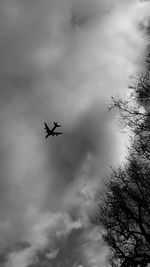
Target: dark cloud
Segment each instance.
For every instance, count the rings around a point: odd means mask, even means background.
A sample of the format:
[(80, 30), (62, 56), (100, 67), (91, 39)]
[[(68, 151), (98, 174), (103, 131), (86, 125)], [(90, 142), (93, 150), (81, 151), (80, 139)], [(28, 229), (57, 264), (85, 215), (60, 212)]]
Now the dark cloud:
[(107, 122), (106, 117), (104, 120), (104, 115), (102, 110), (100, 106), (96, 105), (89, 108), (86, 112), (85, 110), (75, 122), (66, 129), (64, 129), (64, 133), (60, 139), (56, 142), (51, 143), (49, 148), (51, 156), (50, 158), (51, 162), (51, 171), (54, 170), (55, 180), (54, 178), (54, 183), (56, 183), (56, 186), (62, 183), (66, 188), (77, 178), (81, 168), (87, 157), (89, 153), (94, 157), (102, 156), (102, 154), (104, 158), (105, 149), (103, 146), (104, 143), (106, 143), (105, 137), (106, 137), (104, 133), (106, 133), (105, 129)]
[(47, 248), (40, 251), (37, 251), (37, 253), (35, 256), (35, 262), (28, 266), (29, 267), (37, 267), (40, 265), (47, 267), (50, 265), (50, 266), (54, 267), (68, 267), (72, 266), (76, 263), (78, 267), (78, 265), (82, 265), (85, 260), (83, 257), (80, 247), (83, 245), (83, 241), (82, 236), (84, 231), (81, 227), (81, 229), (73, 229), (71, 233), (66, 237), (63, 236), (59, 238), (55, 237), (55, 242), (54, 246), (53, 251), (57, 251), (57, 255), (55, 252), (55, 257), (51, 257), (51, 251)]

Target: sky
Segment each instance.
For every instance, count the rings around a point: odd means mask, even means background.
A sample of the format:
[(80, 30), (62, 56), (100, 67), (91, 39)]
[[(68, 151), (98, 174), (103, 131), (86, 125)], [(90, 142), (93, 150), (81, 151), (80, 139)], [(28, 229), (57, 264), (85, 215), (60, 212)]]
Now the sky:
[[(118, 166), (124, 162), (129, 142), (127, 135), (119, 133), (117, 124), (112, 115), (107, 110), (111, 97), (125, 97), (128, 93), (129, 76), (144, 68), (144, 58), (148, 43), (146, 36), (149, 18), (148, 10), (150, 3), (146, 1), (100, 0), (0, 0), (0, 107), (0, 237), (0, 267), (106, 267), (105, 261), (107, 249), (102, 246), (100, 232), (90, 221), (96, 216), (98, 196), (103, 192), (103, 178), (107, 173), (110, 165)], [(58, 121), (61, 125), (62, 135), (57, 137), (45, 139), (44, 121), (52, 128), (53, 121)]]

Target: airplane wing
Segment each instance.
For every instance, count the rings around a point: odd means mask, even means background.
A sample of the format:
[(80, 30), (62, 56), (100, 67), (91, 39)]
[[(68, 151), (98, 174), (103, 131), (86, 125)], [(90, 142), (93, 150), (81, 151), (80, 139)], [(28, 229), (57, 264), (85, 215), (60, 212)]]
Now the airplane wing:
[(44, 122), (46, 132), (49, 133), (50, 133), (50, 130), (47, 124), (45, 123)]
[(56, 136), (64, 133), (60, 132), (54, 132), (53, 131), (52, 136), (55, 136), (56, 134)]

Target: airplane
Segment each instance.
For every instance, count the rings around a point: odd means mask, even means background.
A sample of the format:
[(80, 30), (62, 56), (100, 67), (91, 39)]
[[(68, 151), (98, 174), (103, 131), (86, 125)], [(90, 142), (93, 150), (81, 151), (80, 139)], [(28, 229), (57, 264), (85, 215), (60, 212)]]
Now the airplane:
[(62, 132), (54, 132), (54, 131), (57, 127), (61, 127), (61, 125), (60, 125), (56, 122), (54, 120), (54, 125), (52, 129), (50, 129), (46, 123), (47, 122), (44, 123), (46, 132), (47, 134), (45, 138), (48, 138), (48, 136), (53, 136), (51, 137), (56, 136), (62, 134)]

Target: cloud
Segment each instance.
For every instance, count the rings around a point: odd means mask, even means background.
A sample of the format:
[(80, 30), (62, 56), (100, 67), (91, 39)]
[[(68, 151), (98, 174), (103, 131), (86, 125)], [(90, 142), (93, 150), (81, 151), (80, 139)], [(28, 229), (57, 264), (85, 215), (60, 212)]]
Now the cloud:
[[(22, 266), (23, 267), (27, 266), (31, 264), (35, 264), (45, 262), (48, 264), (53, 261), (55, 261), (57, 256), (61, 259), (66, 259), (67, 255), (63, 247), (64, 246), (68, 246), (68, 252), (73, 253), (71, 249), (72, 241), (74, 242), (74, 232), (79, 233), (83, 231), (83, 223), (79, 220), (73, 221), (68, 214), (55, 213), (55, 214), (50, 213), (48, 214), (43, 214), (36, 222), (31, 230), (30, 235), (26, 237), (30, 243), (29, 247), (26, 247), (21, 250), (16, 250), (14, 247), (14, 250), (8, 254), (7, 262), (6, 263), (6, 267)], [(72, 235), (73, 233), (73, 238), (71, 238), (71, 241), (68, 241)], [(66, 244), (69, 242), (69, 246)]]
[(51, 252), (46, 254), (46, 256), (48, 259), (52, 259), (56, 258), (57, 255), (59, 251), (59, 249), (57, 249)]
[(9, 254), (9, 257), (7, 262), (5, 266), (8, 267), (13, 267), (20, 266), (25, 267), (29, 265), (27, 264), (30, 264), (32, 257), (32, 253), (33, 253), (31, 248), (26, 248), (28, 249), (25, 249), (21, 251), (17, 252), (13, 252)]
[[(95, 213), (95, 203), (96, 193), (102, 186), (101, 178), (111, 160), (113, 154), (118, 159), (123, 150), (114, 147), (120, 145), (111, 123), (112, 118), (107, 115), (105, 111), (111, 95), (123, 96), (127, 93), (128, 75), (142, 68), (142, 58), (146, 45), (143, 41), (143, 32), (139, 26), (148, 13), (148, 8), (137, 4), (135, 1), (102, 1), (76, 0), (33, 0), (29, 2), (22, 0), (1, 1), (0, 7), (2, 14), (0, 18), (0, 56), (1, 60), (0, 73), (0, 121), (1, 125), (0, 136), (0, 171), (0, 210), (1, 216), (0, 223), (1, 247), (24, 241), (30, 242), (30, 247), (18, 252), (11, 252), (8, 262), (8, 266), (27, 266), (37, 249), (41, 249), (48, 243), (47, 234), (53, 230), (60, 237), (64, 230), (68, 239), (74, 229), (78, 229), (82, 225), (90, 231), (89, 217)], [(47, 121), (50, 125), (55, 120), (62, 124), (63, 135), (59, 138), (44, 140), (43, 122)], [(81, 245), (86, 238), (82, 228), (81, 238), (76, 244)], [(52, 252), (59, 250), (55, 260), (60, 257), (60, 250), (57, 246)], [(72, 264), (83, 265), (72, 258)], [(60, 221), (66, 226), (60, 227)], [(84, 253), (85, 259), (89, 253)]]

